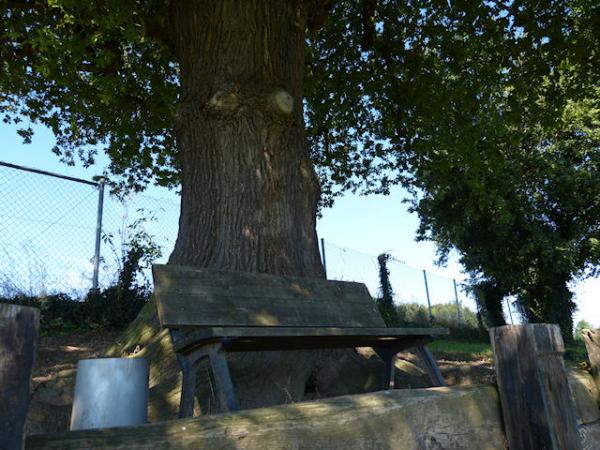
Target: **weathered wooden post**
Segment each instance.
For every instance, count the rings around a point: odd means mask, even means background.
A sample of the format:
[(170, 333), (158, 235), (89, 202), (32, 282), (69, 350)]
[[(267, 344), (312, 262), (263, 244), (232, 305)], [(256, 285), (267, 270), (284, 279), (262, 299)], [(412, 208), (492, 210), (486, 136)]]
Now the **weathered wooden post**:
[(543, 324), (530, 324), (526, 325), (509, 325), (489, 329), (494, 355), (497, 380), (508, 443), (511, 450), (578, 450), (582, 447), (577, 431), (575, 407), (571, 398), (563, 358), (564, 346), (559, 327), (555, 325)]
[(35, 353), (39, 320), (39, 309), (5, 304), (0, 304), (0, 449), (22, 449), (24, 444), (23, 432), (29, 404), (31, 374)]
[(595, 382), (600, 390), (600, 330), (593, 330), (587, 329), (582, 331), (582, 333), (588, 356), (591, 366), (592, 372)]

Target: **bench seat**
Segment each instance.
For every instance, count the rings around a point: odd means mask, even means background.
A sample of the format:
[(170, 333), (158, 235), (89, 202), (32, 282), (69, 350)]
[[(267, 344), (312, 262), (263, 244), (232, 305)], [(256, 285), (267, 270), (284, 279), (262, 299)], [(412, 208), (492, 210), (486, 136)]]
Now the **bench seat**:
[(224, 349), (231, 352), (242, 351), (256, 351), (359, 347), (390, 347), (399, 348), (399, 351), (414, 346), (416, 341), (428, 342), (435, 336), (448, 335), (448, 329), (442, 328), (394, 328), (380, 327), (374, 328), (344, 327), (209, 327), (187, 333), (182, 333), (173, 343), (175, 352), (190, 352), (211, 342), (222, 341)]
[(170, 265), (153, 265), (153, 272), (157, 310), (161, 326), (169, 329), (174, 347), (183, 375), (179, 417), (193, 416), (194, 396), (198, 363), (206, 357), (209, 361), (221, 410), (235, 411), (239, 409), (226, 357), (227, 352), (274, 351), (335, 348), (372, 347), (384, 362), (382, 389), (394, 389), (394, 373), (396, 353), (409, 348), (414, 349), (434, 386), (445, 385), (439, 369), (426, 346), (436, 336), (448, 334), (448, 329), (420, 328), (387, 328), (372, 297), (363, 283), (241, 272), (231, 272)]

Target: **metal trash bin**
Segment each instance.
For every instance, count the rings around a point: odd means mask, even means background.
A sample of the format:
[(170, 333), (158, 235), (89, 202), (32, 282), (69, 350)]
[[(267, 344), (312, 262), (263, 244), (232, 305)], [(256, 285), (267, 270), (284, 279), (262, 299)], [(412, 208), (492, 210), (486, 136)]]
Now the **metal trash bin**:
[(75, 430), (139, 425), (147, 422), (148, 392), (149, 366), (148, 361), (143, 358), (100, 358), (83, 360), (78, 362), (73, 406), (70, 429)]

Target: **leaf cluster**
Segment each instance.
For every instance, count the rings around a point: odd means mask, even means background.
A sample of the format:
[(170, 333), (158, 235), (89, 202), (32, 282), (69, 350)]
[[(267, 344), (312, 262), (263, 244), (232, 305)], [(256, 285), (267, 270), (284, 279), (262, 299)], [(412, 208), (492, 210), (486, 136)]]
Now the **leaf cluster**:
[[(51, 129), (57, 138), (53, 151), (69, 164), (80, 157), (86, 165), (92, 164), (98, 151), (105, 151), (111, 159), (110, 171), (120, 176), (121, 184), (133, 188), (140, 188), (152, 179), (163, 185), (172, 185), (177, 182), (178, 165), (174, 155), (173, 121), (178, 89), (177, 71), (169, 48), (151, 36), (152, 23), (164, 14), (165, 2), (132, 0), (79, 1), (75, 0), (23, 1), (3, 0), (0, 9), (0, 111), (5, 123), (26, 121), (41, 123)], [(31, 138), (31, 129), (26, 123), (19, 133), (27, 143)]]

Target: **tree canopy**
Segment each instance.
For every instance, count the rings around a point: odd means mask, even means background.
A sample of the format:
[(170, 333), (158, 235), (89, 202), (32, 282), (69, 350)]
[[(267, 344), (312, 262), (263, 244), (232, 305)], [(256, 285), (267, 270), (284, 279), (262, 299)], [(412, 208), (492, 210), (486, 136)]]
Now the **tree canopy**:
[[(477, 2), (443, 0), (425, 1), (397, 0), (342, 0), (322, 2), (331, 9), (328, 16), (312, 18), (323, 26), (307, 35), (307, 72), (305, 78), (306, 118), (310, 133), (312, 154), (327, 194), (350, 188), (385, 192), (391, 183), (414, 180), (414, 169), (433, 158), (437, 161), (451, 154), (476, 162), (482, 142), (493, 142), (499, 133), (517, 134), (535, 124), (553, 120), (565, 101), (558, 92), (573, 96), (597, 74), (597, 7), (592, 0), (499, 1)], [(111, 170), (139, 188), (150, 180), (169, 185), (177, 182), (173, 127), (179, 84), (177, 59), (165, 28), (169, 26), (168, 0), (87, 1), (57, 0), (48, 1), (4, 0), (1, 15), (0, 53), (3, 63), (0, 75), (0, 108), (6, 121), (25, 118), (48, 125), (58, 138), (54, 151), (68, 161), (78, 156), (91, 163), (99, 145), (111, 157)], [(559, 80), (569, 78), (568, 86), (559, 90)], [(21, 133), (27, 138), (29, 131), (26, 127)]]
[[(310, 155), (321, 181), (321, 202), (328, 206), (335, 195), (349, 189), (364, 192), (388, 192), (390, 185), (402, 183), (414, 192), (414, 208), (421, 218), (420, 236), (438, 242), (442, 258), (452, 248), (457, 248), (468, 271), (498, 283), (509, 292), (522, 295), (525, 314), (531, 319), (547, 317), (538, 289), (560, 275), (560, 287), (574, 276), (593, 273), (599, 257), (598, 200), (598, 124), (600, 73), (600, 8), (595, 0), (379, 0), (297, 1), (298, 15), (306, 14), (304, 94), (303, 113), (310, 145)], [(28, 119), (49, 126), (57, 137), (56, 153), (69, 163), (78, 157), (91, 164), (97, 151), (105, 151), (111, 159), (110, 170), (126, 185), (140, 190), (148, 181), (172, 187), (180, 181), (181, 163), (176, 136), (177, 107), (190, 93), (182, 89), (180, 38), (170, 32), (179, 26), (168, 0), (113, 0), (91, 1), (61, 0), (2, 0), (0, 14), (0, 109), (6, 122)], [(27, 141), (32, 131), (25, 126), (20, 132)]]

